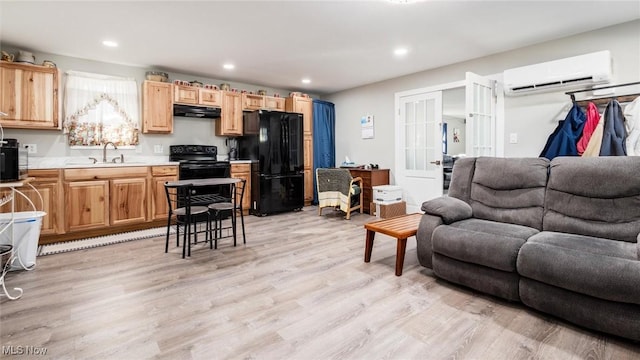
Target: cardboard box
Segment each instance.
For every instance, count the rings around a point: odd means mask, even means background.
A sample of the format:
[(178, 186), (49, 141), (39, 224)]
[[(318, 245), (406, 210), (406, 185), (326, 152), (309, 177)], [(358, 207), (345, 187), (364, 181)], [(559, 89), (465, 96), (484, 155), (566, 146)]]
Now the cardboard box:
[(383, 204), (375, 203), (375, 216), (384, 219), (394, 217), (406, 214), (406, 201), (402, 201), (391, 204)]
[(379, 186), (372, 186), (373, 194), (373, 201), (377, 204), (390, 204), (397, 203), (402, 201), (402, 188), (398, 186), (392, 185), (383, 185)]

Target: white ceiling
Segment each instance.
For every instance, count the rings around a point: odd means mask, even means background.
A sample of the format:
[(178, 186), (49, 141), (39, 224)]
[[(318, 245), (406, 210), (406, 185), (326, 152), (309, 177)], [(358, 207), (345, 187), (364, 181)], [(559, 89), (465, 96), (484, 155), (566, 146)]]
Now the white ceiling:
[[(112, 1), (0, 1), (0, 40), (5, 44), (28, 50), (144, 67), (280, 88), (325, 94), (488, 55), (640, 18), (640, 0), (613, 1), (426, 1), (401, 5), (384, 0), (368, 1)], [(410, 51), (403, 59), (393, 56), (393, 49), (405, 45)], [(105, 48), (100, 42), (111, 38), (120, 44), (118, 48)], [(237, 69), (229, 71), (222, 68), (224, 62), (233, 62)], [(312, 82), (307, 85), (300, 83), (307, 76)]]

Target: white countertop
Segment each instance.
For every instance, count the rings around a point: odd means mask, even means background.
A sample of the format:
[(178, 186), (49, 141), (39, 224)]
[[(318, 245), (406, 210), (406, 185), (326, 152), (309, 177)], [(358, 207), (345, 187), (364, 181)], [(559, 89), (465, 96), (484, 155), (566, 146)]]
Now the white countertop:
[(152, 166), (173, 165), (179, 165), (179, 162), (172, 162), (168, 160), (168, 156), (132, 156), (124, 158), (124, 163), (105, 163), (99, 162), (94, 164), (92, 160), (87, 157), (29, 157), (28, 162), (28, 169), (56, 169), (61, 168), (112, 167)]

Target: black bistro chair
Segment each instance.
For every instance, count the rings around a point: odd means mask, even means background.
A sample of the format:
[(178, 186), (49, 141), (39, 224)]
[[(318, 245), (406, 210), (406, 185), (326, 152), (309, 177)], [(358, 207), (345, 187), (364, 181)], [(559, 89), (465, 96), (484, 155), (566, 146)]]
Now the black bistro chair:
[[(214, 223), (210, 228), (214, 233), (212, 241), (215, 243), (214, 248), (217, 249), (217, 242), (219, 238), (222, 238), (222, 230), (231, 228), (232, 230), (234, 242), (234, 246), (236, 246), (237, 230), (236, 231), (237, 219), (237, 215), (240, 215), (243, 239), (243, 243), (246, 244), (246, 240), (244, 223), (243, 210), (242, 206), (246, 184), (246, 180), (241, 178), (238, 183), (234, 184), (235, 191), (232, 192), (232, 199), (227, 202), (218, 202), (210, 204), (208, 207), (211, 213), (211, 217)], [(231, 225), (224, 228), (222, 220), (230, 216), (231, 220)]]
[[(167, 236), (166, 235), (165, 253), (168, 252), (170, 230), (173, 218), (175, 218), (176, 228), (176, 246), (179, 247), (180, 231), (181, 226), (183, 230), (183, 246), (182, 257), (185, 258), (185, 254), (191, 257), (191, 234), (197, 244), (197, 221), (206, 221), (205, 241), (209, 240), (210, 228), (210, 220), (209, 209), (205, 206), (192, 206), (193, 184), (182, 184), (169, 182), (165, 182), (165, 191), (168, 203)], [(212, 242), (209, 247), (212, 248)]]

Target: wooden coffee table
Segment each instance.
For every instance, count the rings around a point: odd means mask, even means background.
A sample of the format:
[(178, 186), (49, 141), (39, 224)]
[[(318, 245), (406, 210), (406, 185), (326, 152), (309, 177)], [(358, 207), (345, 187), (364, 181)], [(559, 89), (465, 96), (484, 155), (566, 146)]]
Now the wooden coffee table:
[(396, 265), (395, 274), (397, 277), (402, 275), (407, 238), (411, 236), (415, 236), (417, 232), (418, 226), (423, 214), (419, 213), (414, 213), (368, 223), (364, 225), (366, 231), (366, 239), (364, 259), (365, 262), (370, 262), (375, 233), (378, 232), (393, 237), (397, 239)]

